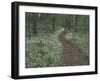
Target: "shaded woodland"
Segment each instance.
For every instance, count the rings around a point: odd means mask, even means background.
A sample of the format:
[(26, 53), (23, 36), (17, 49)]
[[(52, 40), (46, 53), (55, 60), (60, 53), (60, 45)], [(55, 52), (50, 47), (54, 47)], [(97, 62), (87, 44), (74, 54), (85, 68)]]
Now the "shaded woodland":
[(62, 45), (58, 38), (62, 31), (63, 32), (64, 30), (64, 39), (71, 42), (74, 46), (75, 44), (78, 49), (79, 47), (88, 59), (89, 61), (89, 16), (87, 15), (78, 15), (62, 14), (58, 14), (40, 13), (36, 13), (26, 12), (25, 15), (25, 66), (26, 68), (41, 67), (62, 66), (66, 65), (64, 61), (64, 50)]

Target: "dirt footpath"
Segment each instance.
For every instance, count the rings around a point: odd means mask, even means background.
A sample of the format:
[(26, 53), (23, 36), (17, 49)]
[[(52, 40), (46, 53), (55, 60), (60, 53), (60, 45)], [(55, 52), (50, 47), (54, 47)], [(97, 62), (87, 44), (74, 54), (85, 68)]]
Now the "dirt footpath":
[(85, 56), (85, 54), (82, 54), (84, 53), (80, 50), (81, 49), (71, 43), (70, 42), (70, 41), (64, 39), (66, 33), (65, 32), (64, 30), (63, 32), (61, 32), (60, 36), (59, 34), (59, 39), (62, 45), (63, 45), (64, 51), (64, 61), (66, 66), (71, 66), (84, 65), (88, 65), (88, 59), (87, 58), (89, 57)]

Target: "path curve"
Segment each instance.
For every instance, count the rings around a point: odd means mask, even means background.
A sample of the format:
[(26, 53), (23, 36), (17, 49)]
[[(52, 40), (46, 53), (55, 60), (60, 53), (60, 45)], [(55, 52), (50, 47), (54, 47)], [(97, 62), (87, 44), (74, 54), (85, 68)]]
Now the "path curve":
[(87, 55), (86, 57), (83, 53), (78, 47), (74, 45), (70, 42), (68, 40), (64, 39), (66, 32), (64, 31), (63, 30), (59, 36), (59, 39), (64, 49), (64, 62), (66, 66), (71, 66), (84, 65), (88, 65), (88, 64)]

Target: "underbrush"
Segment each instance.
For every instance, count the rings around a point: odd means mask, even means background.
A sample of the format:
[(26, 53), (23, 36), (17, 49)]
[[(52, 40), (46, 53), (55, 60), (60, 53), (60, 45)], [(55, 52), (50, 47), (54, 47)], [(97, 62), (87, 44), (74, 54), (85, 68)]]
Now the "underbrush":
[(40, 33), (36, 35), (32, 36), (34, 37), (28, 38), (26, 36), (25, 45), (26, 45), (25, 48), (25, 64), (26, 62), (25, 67), (28, 68), (43, 67), (49, 67), (60, 66), (64, 65), (63, 58), (64, 58), (63, 55), (63, 49), (61, 44), (59, 40), (58, 39), (59, 34), (64, 30), (62, 29), (56, 31), (52, 34), (44, 34)]
[(71, 32), (70, 32), (66, 34), (65, 39), (70, 41), (71, 42), (81, 49), (86, 55), (87, 56), (89, 56), (89, 39), (88, 34), (84, 33), (85, 34), (80, 34), (76, 33), (74, 34)]

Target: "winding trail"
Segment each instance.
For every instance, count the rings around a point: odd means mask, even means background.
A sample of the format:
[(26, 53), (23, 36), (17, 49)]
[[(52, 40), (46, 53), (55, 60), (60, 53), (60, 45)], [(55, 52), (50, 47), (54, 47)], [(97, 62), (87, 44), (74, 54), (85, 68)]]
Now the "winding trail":
[(66, 66), (71, 66), (84, 65), (88, 65), (87, 55), (86, 57), (81, 50), (76, 46), (67, 40), (64, 39), (66, 32), (64, 31), (63, 30), (59, 36), (59, 39), (62, 45), (63, 45), (64, 51), (64, 62)]

